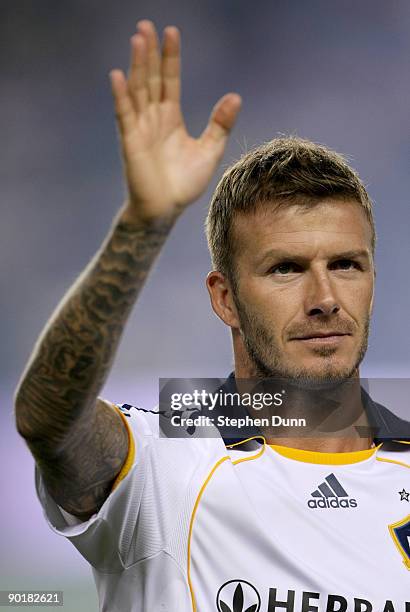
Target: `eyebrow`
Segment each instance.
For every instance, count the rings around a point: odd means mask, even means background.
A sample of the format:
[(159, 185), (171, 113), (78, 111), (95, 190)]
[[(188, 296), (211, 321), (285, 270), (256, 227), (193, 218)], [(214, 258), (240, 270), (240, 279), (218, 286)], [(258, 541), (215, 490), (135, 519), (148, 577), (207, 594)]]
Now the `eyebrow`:
[[(287, 260), (305, 262), (309, 259), (308, 257), (282, 249), (271, 249), (263, 255), (259, 261), (259, 265), (263, 265), (266, 259), (274, 258), (280, 260)], [(370, 255), (368, 249), (356, 249), (358, 250), (340, 251), (332, 255), (330, 259), (334, 260), (345, 259), (361, 259), (359, 258), (370, 260)]]

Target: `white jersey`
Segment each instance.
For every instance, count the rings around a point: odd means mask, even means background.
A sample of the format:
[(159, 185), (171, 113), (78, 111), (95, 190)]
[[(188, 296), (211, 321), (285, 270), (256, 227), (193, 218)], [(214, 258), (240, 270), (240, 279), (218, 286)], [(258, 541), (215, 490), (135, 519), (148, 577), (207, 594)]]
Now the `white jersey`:
[(72, 518), (56, 504), (46, 490), (40, 474), (36, 473), (37, 492), (51, 528), (71, 541), (92, 566), (102, 612), (410, 612), (410, 444), (402, 443), (403, 452), (388, 451), (381, 447), (350, 453), (319, 453), (269, 445), (261, 439), (253, 439), (227, 448), (222, 438), (172, 439), (158, 437), (158, 417), (152, 412), (128, 406), (121, 411), (134, 441), (121, 481), (108, 497), (98, 513), (85, 522)]

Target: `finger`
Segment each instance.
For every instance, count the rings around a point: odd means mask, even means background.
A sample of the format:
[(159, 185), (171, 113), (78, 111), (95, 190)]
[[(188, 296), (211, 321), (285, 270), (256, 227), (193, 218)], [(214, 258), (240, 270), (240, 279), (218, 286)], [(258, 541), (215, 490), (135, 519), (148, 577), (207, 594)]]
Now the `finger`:
[(129, 75), (129, 91), (131, 95), (137, 111), (143, 111), (149, 103), (149, 95), (147, 83), (147, 54), (146, 43), (143, 36), (138, 33), (131, 38), (131, 55)]
[(121, 135), (123, 136), (128, 133), (136, 127), (136, 117), (132, 99), (129, 93), (126, 78), (122, 71), (118, 70), (113, 70), (109, 73), (112, 92), (114, 100), (115, 110), (117, 121)]
[(159, 48), (159, 41), (156, 29), (152, 21), (148, 20), (142, 20), (137, 23), (139, 33), (144, 36), (147, 47), (147, 79), (149, 99), (150, 102), (159, 102), (161, 95), (161, 60)]
[(242, 103), (241, 97), (238, 94), (230, 93), (223, 96), (215, 105), (212, 111), (208, 124), (200, 137), (200, 139), (204, 144), (209, 145), (217, 144), (226, 140), (235, 122)]
[(164, 36), (162, 58), (162, 99), (176, 102), (180, 102), (181, 86), (180, 70), (181, 66), (180, 53), (180, 34), (178, 28), (169, 25), (164, 31)]

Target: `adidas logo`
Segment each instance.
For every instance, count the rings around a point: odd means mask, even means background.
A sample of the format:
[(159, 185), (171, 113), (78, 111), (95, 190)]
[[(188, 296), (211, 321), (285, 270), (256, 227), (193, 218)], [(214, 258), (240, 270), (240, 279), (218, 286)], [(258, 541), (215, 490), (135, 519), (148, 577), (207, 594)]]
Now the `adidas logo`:
[(308, 500), (307, 505), (311, 508), (350, 508), (357, 507), (357, 500), (350, 497), (333, 473), (332, 473), (325, 478), (325, 480), (311, 495), (311, 499)]

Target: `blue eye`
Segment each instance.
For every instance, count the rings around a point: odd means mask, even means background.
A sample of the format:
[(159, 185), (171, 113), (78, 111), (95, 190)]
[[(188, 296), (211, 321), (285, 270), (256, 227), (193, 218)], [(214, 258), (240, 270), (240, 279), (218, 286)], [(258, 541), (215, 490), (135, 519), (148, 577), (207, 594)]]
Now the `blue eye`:
[(285, 275), (296, 271), (297, 265), (291, 262), (285, 262), (276, 266), (271, 269), (271, 273), (275, 274), (276, 273), (279, 275)]
[[(278, 276), (283, 276), (292, 274), (297, 273), (303, 271), (303, 267), (300, 265), (290, 261), (288, 262), (285, 261), (281, 263), (274, 266), (269, 270), (269, 274), (272, 274)], [(353, 260), (347, 259), (341, 259), (331, 263), (329, 266), (329, 269), (334, 270), (346, 271), (355, 270), (360, 270), (362, 269), (361, 265), (357, 262)]]
[(347, 259), (343, 259), (337, 261), (332, 264), (332, 267), (336, 267), (343, 270), (348, 270), (352, 268), (353, 267), (356, 269), (360, 269), (360, 267), (358, 263), (352, 260)]

